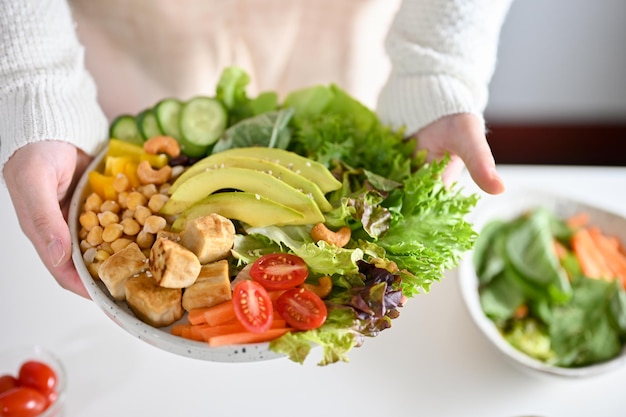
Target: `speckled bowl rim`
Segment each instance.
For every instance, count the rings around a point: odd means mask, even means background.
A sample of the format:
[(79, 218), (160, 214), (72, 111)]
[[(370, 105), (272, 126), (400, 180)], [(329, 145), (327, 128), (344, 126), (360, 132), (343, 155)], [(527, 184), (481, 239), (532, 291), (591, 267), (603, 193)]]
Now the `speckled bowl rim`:
[(127, 332), (145, 342), (162, 350), (183, 356), (196, 359), (215, 362), (254, 362), (282, 358), (286, 356), (274, 352), (269, 349), (269, 343), (261, 343), (229, 346), (213, 348), (204, 343), (185, 339), (171, 334), (171, 326), (160, 328), (156, 328), (141, 321), (135, 316), (125, 302), (119, 302), (112, 298), (103, 283), (95, 280), (91, 276), (83, 260), (78, 238), (80, 212), (86, 197), (90, 191), (88, 181), (89, 172), (102, 168), (107, 149), (103, 149), (87, 168), (77, 185), (71, 201), (68, 220), (72, 239), (72, 257), (80, 278), (85, 286), (89, 295), (95, 304), (99, 306), (110, 319)]
[[(500, 196), (491, 197), (479, 203), (468, 219), (474, 226), (475, 230), (480, 231), (485, 224), (493, 219), (510, 220), (531, 208), (543, 207), (553, 210), (556, 214), (565, 218), (584, 210), (590, 214), (590, 222), (618, 237), (626, 243), (626, 218), (610, 211), (554, 193), (540, 190), (522, 188), (509, 191)], [(494, 345), (496, 349), (515, 365), (537, 374), (568, 378), (580, 378), (596, 376), (621, 368), (626, 362), (626, 346), (622, 351), (621, 355), (611, 360), (589, 366), (576, 368), (567, 368), (552, 366), (531, 357), (514, 348), (503, 338), (494, 324), (482, 311), (478, 294), (478, 279), (476, 275), (472, 258), (474, 251), (466, 253), (459, 267), (459, 280), (462, 297), (473, 321), (485, 337)]]

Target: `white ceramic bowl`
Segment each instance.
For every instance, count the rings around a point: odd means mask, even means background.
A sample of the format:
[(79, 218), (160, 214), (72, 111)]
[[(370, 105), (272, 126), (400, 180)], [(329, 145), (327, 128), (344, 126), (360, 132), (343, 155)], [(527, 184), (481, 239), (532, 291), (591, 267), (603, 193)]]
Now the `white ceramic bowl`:
[(129, 333), (147, 343), (163, 350), (184, 356), (202, 360), (218, 362), (248, 362), (268, 360), (285, 357), (269, 350), (269, 343), (251, 344), (213, 348), (204, 343), (185, 339), (171, 334), (171, 327), (156, 328), (143, 322), (136, 317), (125, 302), (116, 301), (109, 293), (103, 283), (92, 278), (83, 260), (79, 244), (79, 218), (84, 201), (89, 192), (88, 173), (94, 170), (102, 168), (106, 149), (92, 162), (79, 182), (72, 198), (68, 220), (72, 236), (73, 254), (73, 260), (79, 275), (94, 303), (99, 306), (110, 319)]
[(57, 387), (58, 397), (39, 417), (61, 417), (63, 414), (64, 406), (66, 399), (67, 377), (63, 364), (55, 354), (40, 346), (24, 345), (20, 345), (0, 352), (0, 374), (9, 374), (17, 377), (19, 369), (24, 362), (31, 360), (35, 360), (46, 364), (54, 370), (58, 378)]
[[(531, 190), (518, 190), (494, 197), (489, 197), (485, 200), (480, 202), (468, 220), (474, 224), (474, 228), (479, 232), (489, 222), (496, 219), (507, 221), (513, 219), (529, 209), (540, 207), (544, 207), (551, 210), (560, 217), (565, 218), (583, 211), (589, 214), (590, 222), (618, 237), (622, 242), (626, 242), (626, 218), (612, 212), (562, 196)], [(622, 349), (621, 355), (609, 361), (589, 366), (576, 368), (567, 368), (548, 365), (525, 354), (511, 346), (501, 335), (492, 321), (484, 314), (480, 304), (478, 290), (478, 281), (473, 262), (473, 250), (466, 254), (459, 267), (459, 273), (461, 292), (470, 315), (482, 334), (493, 344), (496, 349), (514, 364), (525, 370), (545, 375), (573, 378), (588, 377), (602, 374), (616, 369), (626, 364), (626, 349)]]

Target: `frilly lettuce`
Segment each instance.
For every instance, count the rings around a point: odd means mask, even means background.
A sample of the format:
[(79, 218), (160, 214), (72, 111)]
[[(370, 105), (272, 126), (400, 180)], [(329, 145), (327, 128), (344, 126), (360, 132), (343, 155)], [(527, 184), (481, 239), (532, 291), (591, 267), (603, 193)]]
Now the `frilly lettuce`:
[[(321, 242), (314, 242), (310, 236), (310, 226), (245, 228), (236, 238), (233, 253), (240, 263), (248, 264), (268, 252), (286, 251), (302, 257), (309, 267), (311, 280), (323, 275), (332, 276), (333, 290), (325, 301), (330, 310), (325, 324), (317, 330), (290, 333), (269, 344), (272, 350), (284, 353), (294, 361), (302, 362), (314, 344), (322, 346), (322, 365), (347, 360), (347, 351), (362, 343), (364, 337), (373, 336), (391, 325), (404, 298), (429, 291), (431, 284), (441, 279), (445, 270), (456, 266), (463, 252), (471, 248), (477, 235), (464, 218), (476, 203), (477, 196), (465, 196), (453, 186), (445, 188), (441, 176), (449, 161), (449, 157), (427, 164), (423, 153), (416, 153), (415, 140), (406, 140), (402, 129), (394, 130), (380, 121), (376, 114), (335, 85), (310, 87), (290, 93), (281, 104), (274, 103), (271, 92), (250, 99), (245, 91), (249, 78), (240, 70), (227, 68), (218, 84), (217, 96), (229, 111), (229, 127), (264, 111), (274, 112), (272, 121), (260, 116), (257, 120), (264, 123), (255, 134), (219, 143), (224, 147), (251, 146), (251, 140), (258, 145), (284, 148), (322, 163), (342, 182), (343, 188), (326, 196), (335, 209), (325, 214), (326, 225), (332, 228), (347, 226), (352, 230), (351, 243), (343, 249)], [(275, 113), (288, 109), (290, 113)]]

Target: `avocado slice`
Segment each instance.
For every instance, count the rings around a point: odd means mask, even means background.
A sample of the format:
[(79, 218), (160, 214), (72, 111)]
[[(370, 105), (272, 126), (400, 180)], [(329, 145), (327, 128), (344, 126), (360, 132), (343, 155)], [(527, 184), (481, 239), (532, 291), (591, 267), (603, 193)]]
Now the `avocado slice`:
[(214, 160), (215, 164), (200, 171), (194, 171), (191, 175), (187, 175), (190, 171), (185, 171), (173, 185), (170, 189), (170, 193), (174, 193), (180, 185), (194, 176), (212, 169), (218, 169), (226, 167), (234, 167), (245, 168), (264, 172), (273, 176), (279, 179), (298, 190), (312, 197), (322, 212), (328, 212), (333, 208), (320, 189), (315, 183), (285, 167), (269, 160), (249, 157), (229, 156), (223, 156)]
[(324, 217), (315, 201), (309, 196), (271, 175), (264, 172), (245, 168), (233, 167), (225, 167), (205, 171), (188, 179), (184, 182), (173, 192), (161, 211), (162, 214), (169, 215), (180, 214), (207, 196), (221, 190), (238, 190), (257, 194), (298, 211), (304, 215), (303, 224), (312, 224), (324, 221)]
[(238, 220), (254, 227), (263, 227), (271, 225), (283, 226), (289, 224), (300, 224), (305, 217), (301, 212), (254, 193), (244, 192), (222, 192), (209, 195), (186, 210), (175, 220), (171, 229), (176, 232), (183, 230), (188, 221), (214, 213), (219, 214), (227, 218)]
[(324, 194), (342, 188), (341, 182), (337, 180), (325, 166), (320, 163), (286, 150), (276, 148), (258, 147), (243, 147), (241, 148), (234, 148), (213, 154), (197, 162), (182, 174), (173, 185), (174, 190), (183, 182), (200, 172), (204, 171), (213, 167), (220, 166), (222, 159), (230, 157), (243, 157), (260, 159), (273, 162), (284, 167), (316, 184)]

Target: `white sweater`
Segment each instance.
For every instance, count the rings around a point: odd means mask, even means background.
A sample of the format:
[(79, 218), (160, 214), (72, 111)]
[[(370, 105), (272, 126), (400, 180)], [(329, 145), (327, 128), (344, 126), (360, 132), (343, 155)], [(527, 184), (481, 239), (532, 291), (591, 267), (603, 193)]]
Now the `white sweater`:
[[(73, 0), (71, 9), (66, 0), (0, 0), (0, 169), (15, 151), (26, 144), (42, 140), (65, 140), (93, 155), (101, 148), (107, 138), (108, 123), (116, 114), (139, 111), (166, 96), (184, 97), (195, 94), (211, 93), (219, 73), (226, 65), (240, 65), (251, 74), (253, 90), (274, 90), (284, 93), (292, 89), (314, 84), (335, 82), (372, 107), (379, 92), (378, 111), (384, 121), (412, 132), (445, 115), (467, 112), (482, 116), (487, 100), (487, 88), (495, 67), (499, 31), (512, 0), (401, 0), (376, 0), (187, 0), (183, 3), (164, 0)], [(384, 45), (384, 36), (391, 26)]]

